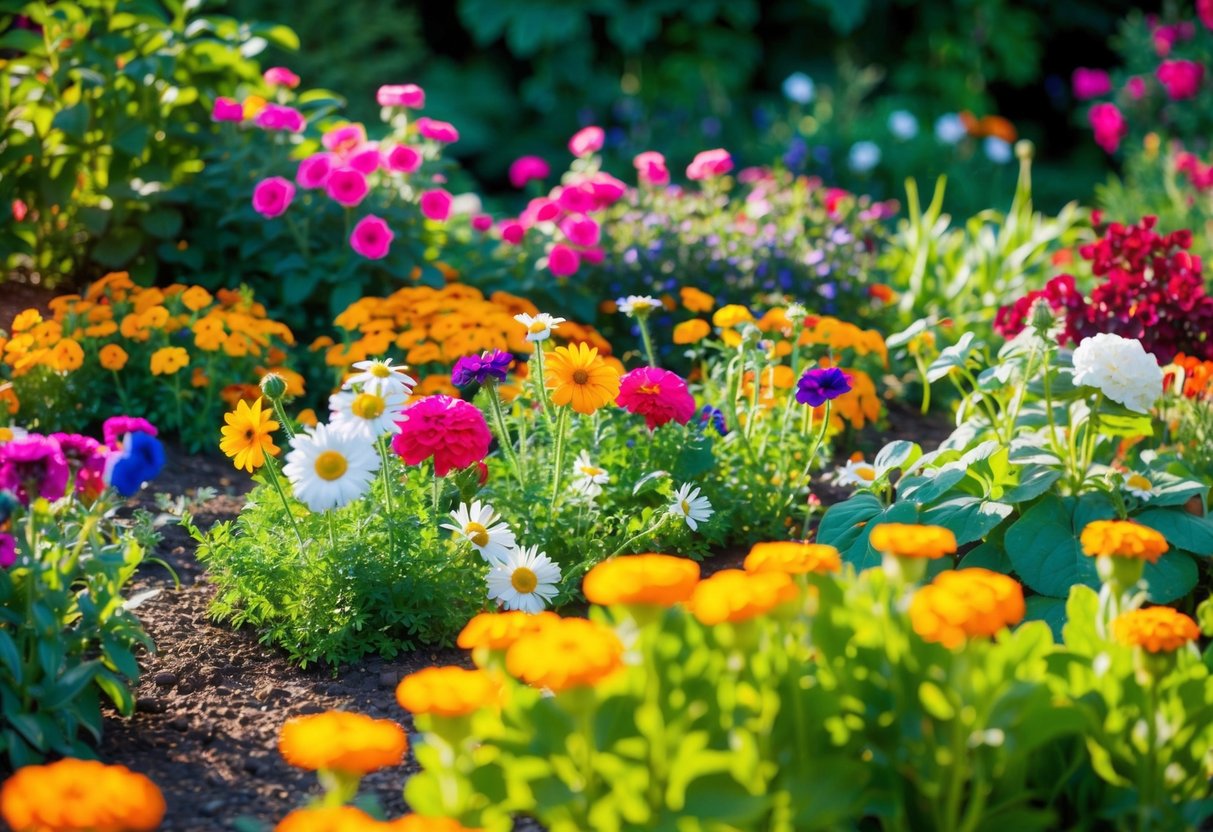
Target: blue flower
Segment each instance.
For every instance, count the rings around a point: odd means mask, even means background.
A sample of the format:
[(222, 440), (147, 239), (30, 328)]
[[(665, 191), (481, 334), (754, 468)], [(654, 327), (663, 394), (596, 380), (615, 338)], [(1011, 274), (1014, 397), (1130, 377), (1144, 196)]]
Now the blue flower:
[(710, 405), (704, 405), (699, 412), (698, 426), (703, 429), (710, 425), (722, 436), (726, 436), (729, 432), (726, 424), (724, 415), (720, 410), (715, 408)]
[(837, 368), (812, 368), (804, 372), (797, 384), (796, 398), (798, 402), (813, 407), (817, 407), (850, 391), (852, 386), (850, 377)]
[(131, 432), (126, 435), (121, 450), (111, 453), (105, 469), (104, 481), (125, 497), (133, 496), (142, 488), (143, 484), (157, 477), (165, 463), (165, 456), (162, 444), (157, 438), (143, 432)]

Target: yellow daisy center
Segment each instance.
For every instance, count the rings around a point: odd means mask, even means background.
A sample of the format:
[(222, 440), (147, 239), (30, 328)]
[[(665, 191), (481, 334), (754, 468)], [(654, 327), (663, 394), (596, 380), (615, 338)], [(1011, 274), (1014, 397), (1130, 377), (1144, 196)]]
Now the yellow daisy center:
[(548, 328), (546, 323), (540, 320), (536, 320), (531, 323), (528, 328), (528, 331), (533, 334), (538, 334), (543, 332)]
[(681, 510), (684, 515), (689, 515), (691, 511), (691, 506), (687, 500), (681, 500), (680, 503)]
[(573, 382), (580, 385), (583, 385), (587, 383), (589, 378), (587, 370), (579, 369), (573, 372), (572, 377)]
[(491, 541), (487, 530), (485, 526), (476, 522), (470, 522), (465, 525), (464, 532), (467, 537), (475, 546), (482, 547), (486, 546)]
[(874, 468), (862, 467), (854, 470), (855, 475), (860, 479), (869, 482), (874, 481), (876, 473)]
[(314, 465), (314, 469), (318, 477), (327, 481), (335, 481), (344, 475), (348, 469), (348, 463), (344, 455), (337, 451), (327, 450), (317, 456)]
[(373, 364), (369, 371), (372, 376), (379, 378), (386, 378), (390, 377), (392, 371), (386, 364)]
[(1139, 474), (1133, 474), (1127, 478), (1126, 485), (1130, 488), (1143, 491), (1148, 491), (1152, 490), (1152, 482), (1147, 478)]
[(594, 477), (604, 473), (603, 469), (592, 466), (581, 466), (580, 469), (583, 474), (590, 477)]
[(371, 393), (360, 393), (353, 400), (351, 408), (354, 415), (367, 420), (375, 419), (383, 414), (386, 404), (382, 397)]
[(524, 594), (528, 594), (532, 592), (537, 588), (538, 582), (537, 576), (531, 569), (524, 567), (518, 567), (511, 573), (511, 585), (518, 592)]

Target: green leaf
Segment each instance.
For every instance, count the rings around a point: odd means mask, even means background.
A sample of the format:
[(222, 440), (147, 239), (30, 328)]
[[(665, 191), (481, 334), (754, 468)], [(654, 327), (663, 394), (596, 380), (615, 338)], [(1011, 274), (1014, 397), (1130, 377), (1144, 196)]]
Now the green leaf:
[(1005, 574), (1011, 574), (1013, 567), (1010, 560), (1002, 546), (994, 542), (985, 542), (965, 554), (957, 567), (961, 569), (970, 568), (983, 568)]
[(1148, 600), (1157, 604), (1174, 602), (1188, 595), (1196, 586), (1199, 572), (1196, 562), (1188, 553), (1180, 551), (1171, 551), (1166, 553), (1155, 563), (1145, 563), (1143, 578), (1146, 582)]
[(150, 136), (150, 128), (145, 123), (133, 122), (128, 124), (114, 136), (111, 143), (114, 149), (131, 158), (138, 158), (142, 157), (147, 147), (147, 143)]
[(944, 349), (927, 370), (927, 382), (932, 383), (945, 377), (954, 369), (965, 367), (975, 348), (980, 346), (980, 342), (975, 343), (975, 335), (971, 332), (965, 332), (957, 343)]
[(1100, 501), (1085, 499), (1093, 505), (1083, 510), (1074, 498), (1059, 498), (1048, 494), (1007, 529), (1004, 545), (1016, 572), (1028, 587), (1039, 593), (1058, 598), (1067, 597), (1072, 586), (1078, 584), (1094, 587), (1099, 585), (1093, 559), (1084, 554), (1079, 543), (1080, 528), (1076, 528), (1076, 514), (1090, 515), (1089, 520), (1115, 517), (1115, 511), (1105, 497)]
[(1119, 414), (1110, 414), (1100, 412), (1098, 419), (1099, 432), (1103, 435), (1129, 437), (1152, 437), (1154, 430), (1154, 421), (1151, 416), (1131, 413)]
[(160, 239), (167, 239), (176, 237), (182, 228), (183, 218), (180, 212), (175, 209), (166, 207), (159, 207), (145, 213), (140, 217), (140, 226), (151, 236)]
[(1066, 623), (1066, 601), (1060, 598), (1056, 598), (1040, 595), (1036, 595), (1027, 599), (1025, 621), (1043, 621), (1049, 626), (1055, 640), (1060, 643), (1062, 639), (1063, 629)]
[(49, 711), (63, 707), (74, 699), (92, 682), (93, 678), (100, 668), (100, 661), (94, 660), (77, 665), (66, 672), (56, 680), (49, 693), (40, 700), (39, 706)]
[(914, 503), (900, 502), (887, 508), (872, 494), (864, 493), (831, 507), (823, 517), (817, 533), (818, 542), (826, 543), (839, 549), (843, 560), (861, 570), (878, 565), (881, 556), (870, 548), (869, 539), (872, 528), (883, 522), (912, 523), (918, 519), (918, 509)]
[(0, 661), (8, 670), (16, 684), (20, 687), (23, 677), (23, 669), (19, 651), (11, 635), (4, 629), (0, 629)]
[(1181, 549), (1203, 557), (1213, 556), (1213, 520), (1208, 515), (1199, 517), (1180, 509), (1167, 509), (1159, 508), (1147, 510), (1135, 515), (1132, 519), (1160, 532), (1173, 548)]
[(78, 142), (83, 141), (88, 128), (89, 120), (89, 111), (86, 102), (80, 103), (67, 107), (57, 112), (52, 120), (51, 126), (61, 130), (68, 136)]
[(289, 305), (301, 304), (310, 297), (319, 281), (320, 275), (317, 271), (299, 273), (290, 279), (283, 282), (282, 287), (282, 294), (283, 302)]
[(116, 269), (125, 266), (138, 253), (143, 241), (143, 234), (136, 229), (127, 227), (113, 229), (102, 238), (93, 250), (93, 257), (97, 262), (106, 267)]
[(1018, 484), (1003, 495), (1003, 501), (1014, 504), (1023, 503), (1032, 500), (1048, 491), (1062, 477), (1062, 470), (1038, 464), (1024, 466), (1020, 471)]
[(963, 496), (953, 498), (925, 510), (922, 515), (922, 522), (942, 526), (949, 529), (956, 535), (957, 543), (962, 545), (983, 538), (987, 535), (1012, 513), (1014, 506), (996, 501), (986, 500), (971, 496)]

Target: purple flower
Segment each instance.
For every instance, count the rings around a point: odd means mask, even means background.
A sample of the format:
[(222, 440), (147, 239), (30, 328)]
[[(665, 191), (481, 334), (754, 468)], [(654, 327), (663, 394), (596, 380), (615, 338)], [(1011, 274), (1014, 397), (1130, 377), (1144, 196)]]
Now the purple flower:
[(50, 436), (59, 443), (70, 469), (75, 474), (75, 489), (78, 493), (89, 494), (98, 494), (104, 488), (103, 475), (109, 449), (91, 437), (78, 434), (56, 433)]
[(709, 424), (722, 436), (727, 436), (728, 430), (724, 415), (720, 410), (710, 405), (704, 405), (699, 412), (699, 427), (704, 430)]
[(38, 496), (51, 500), (56, 500), (64, 496), (70, 475), (68, 463), (58, 443), (52, 438), (36, 434), (30, 434), (24, 438), (0, 444), (0, 488), (12, 491), (21, 503), (28, 506), (33, 498)]
[(852, 386), (850, 377), (838, 368), (812, 368), (804, 372), (797, 384), (796, 398), (798, 402), (813, 407), (817, 407), (850, 391)]
[(474, 382), (483, 385), (490, 377), (500, 382), (505, 381), (513, 358), (511, 354), (500, 350), (484, 351), (480, 356), (465, 356), (458, 359), (453, 368), (451, 377), (452, 383), (458, 387), (467, 386)]
[(16, 560), (16, 555), (15, 540), (12, 535), (4, 533), (0, 533), (0, 568), (7, 568), (13, 564)]
[(120, 447), (124, 437), (127, 433), (136, 432), (146, 433), (154, 437), (158, 435), (158, 430), (154, 425), (145, 419), (139, 417), (125, 416), (115, 416), (106, 420), (103, 425), (103, 434), (105, 445), (114, 448)]

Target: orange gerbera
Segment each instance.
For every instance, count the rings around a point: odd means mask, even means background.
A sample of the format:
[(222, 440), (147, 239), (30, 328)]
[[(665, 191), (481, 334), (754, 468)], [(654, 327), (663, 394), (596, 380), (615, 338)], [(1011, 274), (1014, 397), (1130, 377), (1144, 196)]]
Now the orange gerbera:
[(933, 559), (956, 553), (958, 545), (954, 533), (941, 526), (892, 523), (885, 523), (876, 526), (871, 530), (870, 543), (875, 550), (905, 558), (916, 558)]
[(1152, 653), (1175, 651), (1199, 637), (1199, 628), (1192, 618), (1169, 607), (1152, 607), (1129, 611), (1117, 617), (1113, 622), (1113, 635), (1118, 642), (1127, 646), (1138, 646)]
[(687, 605), (690, 610), (700, 622), (707, 625), (748, 620), (765, 613), (782, 604), (795, 600), (798, 590), (788, 574), (781, 572), (751, 573), (735, 569), (726, 569), (718, 572), (698, 584)]
[(140, 832), (157, 829), (167, 808), (162, 794), (151, 780), (122, 766), (108, 766), (99, 762), (67, 758), (47, 765), (28, 766), (20, 769), (8, 779), (0, 790), (0, 816), (14, 832), (98, 832), (102, 831)]
[(520, 637), (509, 649), (506, 655), (506, 668), (510, 674), (532, 686), (547, 689), (557, 693), (575, 687), (592, 686), (622, 668), (623, 645), (612, 630), (593, 621), (575, 618), (560, 618)]
[(759, 543), (754, 545), (744, 561), (744, 570), (749, 573), (780, 572), (791, 574), (824, 573), (838, 572), (841, 568), (840, 554), (835, 547), (823, 544), (788, 541)]
[(601, 605), (624, 604), (645, 604), (668, 606), (687, 600), (694, 591), (699, 579), (700, 569), (698, 564), (686, 558), (657, 554), (641, 554), (625, 557), (616, 557), (598, 564), (584, 577), (583, 592), (589, 602)]
[(1154, 564), (1168, 549), (1168, 544), (1161, 533), (1149, 527), (1130, 521), (1111, 520), (1107, 521), (1093, 521), (1085, 526), (1080, 536), (1080, 540), (1084, 553), (1090, 556), (1116, 557), (1140, 559)]
[(940, 573), (930, 584), (917, 591), (911, 601), (910, 614), (912, 629), (925, 641), (939, 643), (951, 649), (960, 645), (969, 637), (988, 637), (1022, 620), (1025, 613), (1025, 604), (1021, 584), (1008, 576), (981, 568), (969, 568)]
[(396, 698), (401, 707), (415, 715), (430, 714), (445, 717), (459, 717), (499, 704), (500, 686), (496, 679), (484, 670), (470, 670), (455, 666), (427, 668), (404, 677), (396, 688)]
[(329, 711), (323, 713), (292, 718), (283, 725), (279, 740), (279, 752), (288, 764), (308, 770), (331, 770), (360, 775), (386, 767), (400, 765), (407, 748), (406, 735), (399, 725), (389, 720), (378, 720), (362, 714), (339, 711)]
[(583, 344), (574, 344), (569, 346), (556, 348), (548, 359), (546, 385), (552, 389), (551, 398), (553, 403), (560, 406), (569, 405), (578, 413), (589, 414), (614, 401), (620, 391), (620, 373), (600, 357), (597, 349)]

